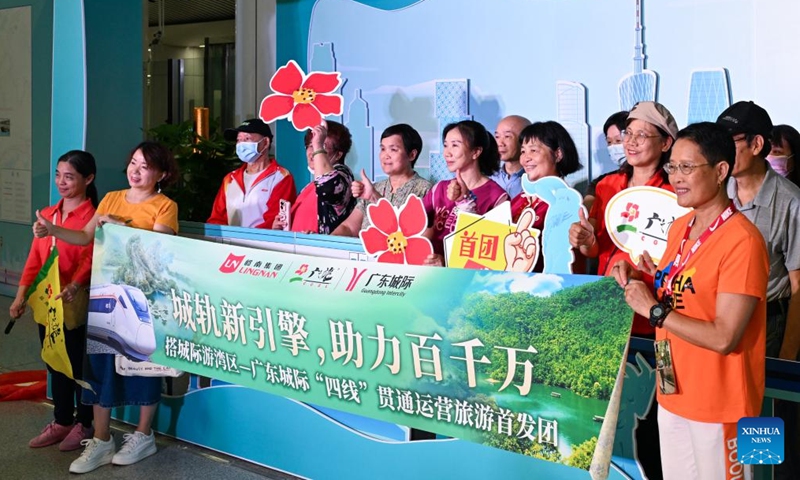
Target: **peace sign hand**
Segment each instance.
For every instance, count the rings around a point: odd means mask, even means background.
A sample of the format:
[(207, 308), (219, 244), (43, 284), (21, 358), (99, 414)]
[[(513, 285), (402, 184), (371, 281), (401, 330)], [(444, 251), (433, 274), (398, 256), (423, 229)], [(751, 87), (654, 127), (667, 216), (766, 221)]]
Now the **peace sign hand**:
[(530, 228), (535, 220), (535, 215), (534, 211), (530, 209), (526, 209), (522, 214), (517, 225), (516, 231), (510, 233), (505, 237), (504, 244), (504, 250), (506, 261), (505, 271), (524, 272), (531, 272), (538, 257), (538, 244), (535, 236), (531, 235)]

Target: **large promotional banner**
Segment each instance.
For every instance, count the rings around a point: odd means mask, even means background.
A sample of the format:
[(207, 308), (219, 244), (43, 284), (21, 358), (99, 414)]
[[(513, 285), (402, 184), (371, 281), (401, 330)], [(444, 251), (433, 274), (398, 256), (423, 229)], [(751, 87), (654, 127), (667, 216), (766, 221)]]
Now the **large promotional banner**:
[(102, 342), (136, 361), (145, 360), (307, 402), (472, 441), (584, 469), (589, 467), (627, 343), (632, 315), (613, 279), (589, 276), (511, 273), (357, 262), (286, 254), (171, 236), (107, 224), (96, 233), (88, 333), (92, 342)]

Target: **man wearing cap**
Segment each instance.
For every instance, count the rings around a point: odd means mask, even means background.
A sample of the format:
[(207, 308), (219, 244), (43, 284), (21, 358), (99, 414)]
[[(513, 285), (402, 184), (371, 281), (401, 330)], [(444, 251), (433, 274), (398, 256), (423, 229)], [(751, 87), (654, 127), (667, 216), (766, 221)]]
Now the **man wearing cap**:
[(280, 200), (295, 202), (296, 190), (293, 178), (289, 171), (279, 165), (269, 154), (273, 136), (269, 126), (260, 119), (251, 119), (244, 122), (236, 128), (224, 130), (225, 140), (236, 142), (236, 153), (243, 163), (241, 167), (226, 175), (215, 199), (211, 214), (206, 223), (256, 228), (271, 228), (274, 220), (279, 211)]
[[(765, 239), (769, 256), (770, 266), (767, 289), (767, 334), (766, 355), (791, 360), (797, 359), (800, 348), (800, 237), (800, 189), (789, 180), (774, 172), (765, 159), (771, 148), (770, 141), (773, 124), (767, 112), (752, 101), (739, 101), (721, 113), (716, 122), (731, 131), (736, 147), (736, 154), (734, 170), (727, 186), (729, 196), (737, 207), (750, 221), (754, 223)], [(796, 405), (776, 402), (776, 415), (784, 418), (787, 427), (786, 452), (791, 453), (790, 438), (797, 435), (791, 424), (790, 417), (796, 418)], [(787, 456), (785, 464), (776, 468), (777, 478), (800, 478), (795, 454)], [(784, 477), (780, 471), (794, 468)]]
[(517, 115), (511, 115), (502, 119), (497, 125), (494, 136), (497, 143), (501, 161), (500, 170), (490, 177), (507, 192), (510, 198), (514, 198), (522, 192), (521, 178), (524, 173), (520, 160), (520, 142), (519, 137), (522, 130), (531, 123), (528, 119)]

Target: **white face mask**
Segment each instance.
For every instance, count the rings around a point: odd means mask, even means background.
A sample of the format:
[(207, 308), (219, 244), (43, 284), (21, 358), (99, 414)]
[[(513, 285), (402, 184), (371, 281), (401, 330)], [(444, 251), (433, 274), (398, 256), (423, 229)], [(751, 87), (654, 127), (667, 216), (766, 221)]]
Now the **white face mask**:
[(769, 155), (765, 158), (769, 163), (775, 172), (784, 177), (787, 177), (792, 170), (792, 169), (789, 165), (789, 159), (793, 157), (793, 155), (786, 156), (786, 155), (779, 156), (775, 155)]
[(236, 152), (241, 161), (247, 163), (251, 163), (255, 161), (259, 156), (262, 152), (258, 151), (258, 142), (240, 142), (236, 144)]
[(615, 164), (620, 165), (625, 161), (625, 153), (624, 148), (622, 144), (614, 144), (607, 147), (609, 155), (611, 159)]

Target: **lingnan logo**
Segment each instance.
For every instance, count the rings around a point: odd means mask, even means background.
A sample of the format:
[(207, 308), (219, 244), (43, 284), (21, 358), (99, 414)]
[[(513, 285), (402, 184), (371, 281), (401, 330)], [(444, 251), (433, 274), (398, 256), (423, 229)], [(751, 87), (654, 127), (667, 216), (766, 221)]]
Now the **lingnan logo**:
[(243, 262), (245, 258), (245, 255), (237, 256), (232, 253), (230, 253), (227, 258), (219, 268), (219, 271), (226, 274), (233, 273)]
[(234, 272), (245, 275), (267, 278), (277, 278), (278, 272), (283, 266), (279, 264), (272, 269), (272, 263), (265, 263), (263, 268), (261, 268), (261, 262), (257, 261), (253, 266), (249, 266), (253, 260), (246, 260), (246, 255), (237, 256), (231, 252), (219, 268), (219, 272), (226, 274), (234, 273)]

